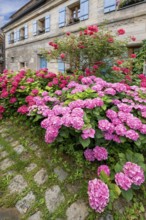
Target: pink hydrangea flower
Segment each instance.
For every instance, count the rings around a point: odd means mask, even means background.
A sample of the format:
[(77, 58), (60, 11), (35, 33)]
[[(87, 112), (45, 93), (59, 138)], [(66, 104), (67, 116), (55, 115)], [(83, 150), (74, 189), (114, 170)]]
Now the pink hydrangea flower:
[(106, 111), (106, 116), (110, 119), (116, 119), (117, 117), (117, 112), (113, 111), (115, 110), (109, 109)]
[(77, 130), (81, 130), (84, 124), (84, 122), (82, 118), (80, 117), (72, 117), (71, 121), (72, 127), (76, 129)]
[(52, 126), (50, 127), (48, 127), (45, 134), (45, 142), (47, 143), (51, 143), (55, 140), (59, 133), (58, 129)]
[(142, 123), (140, 119), (136, 117), (132, 116), (133, 117), (128, 117), (126, 121), (126, 123), (131, 129), (138, 130), (142, 127)]
[(121, 143), (121, 141), (119, 137), (119, 136), (114, 134), (113, 137), (113, 141), (118, 142), (116, 143)]
[(131, 162), (128, 162), (124, 165), (123, 170), (126, 176), (127, 175), (132, 181), (132, 183), (139, 186), (145, 181), (144, 172), (141, 167), (136, 164)]
[(107, 205), (109, 201), (109, 191), (108, 187), (105, 183), (100, 180), (96, 178), (94, 179), (89, 181), (88, 184), (88, 189), (89, 203), (91, 208), (93, 209), (97, 212), (102, 213)]
[(38, 89), (33, 89), (32, 92), (33, 95), (38, 95), (39, 91)]
[(71, 116), (74, 117), (83, 117), (84, 113), (84, 111), (80, 108), (74, 108), (71, 113)]
[(146, 118), (146, 111), (145, 111), (141, 113), (142, 115), (142, 117)]
[(94, 154), (94, 156), (98, 161), (107, 160), (108, 158), (108, 154), (107, 150), (103, 147), (96, 146), (93, 150)]
[(125, 126), (122, 124), (120, 124), (115, 127), (115, 131), (117, 135), (124, 136), (127, 130)]
[(33, 78), (29, 78), (25, 81), (28, 83), (30, 83), (34, 82), (34, 79)]
[(86, 139), (90, 137), (90, 138), (94, 138), (95, 132), (95, 130), (91, 128), (83, 130), (83, 132), (81, 136), (83, 139)]
[(1, 104), (0, 106), (0, 114), (4, 112), (5, 110), (5, 109)]
[(140, 131), (142, 134), (146, 134), (146, 124), (143, 124), (140, 130)]
[(104, 119), (103, 120), (99, 120), (98, 123), (98, 128), (103, 131), (107, 131), (111, 128), (111, 124), (108, 120)]
[(62, 96), (62, 91), (61, 90), (57, 90), (56, 89), (55, 94), (60, 96), (61, 94)]
[(26, 105), (22, 105), (24, 106), (19, 107), (17, 111), (19, 113), (24, 114), (28, 113), (28, 107)]
[(112, 88), (108, 88), (104, 90), (104, 93), (110, 95), (114, 96), (116, 93), (116, 91)]
[(94, 154), (92, 149), (87, 149), (84, 151), (84, 155), (86, 159), (86, 160), (90, 161), (94, 161), (95, 159)]
[(128, 130), (125, 135), (126, 137), (134, 141), (137, 141), (139, 137), (139, 134), (133, 130)]
[(10, 98), (9, 102), (12, 104), (16, 102), (17, 100), (17, 98), (13, 97), (11, 98)]
[(97, 171), (97, 175), (100, 176), (101, 171), (105, 171), (103, 172), (108, 176), (110, 176), (110, 170), (108, 166), (106, 165), (102, 165), (98, 167)]
[(105, 140), (113, 140), (113, 134), (106, 132), (105, 131), (104, 136)]
[(127, 190), (131, 188), (132, 182), (132, 181), (128, 176), (121, 172), (119, 174), (118, 172), (115, 176), (115, 180), (116, 184), (122, 188), (122, 189), (127, 191)]
[(132, 108), (131, 104), (130, 106), (126, 104), (122, 103), (118, 104), (117, 105), (117, 106), (119, 110), (124, 112), (125, 113), (130, 113), (132, 109)]

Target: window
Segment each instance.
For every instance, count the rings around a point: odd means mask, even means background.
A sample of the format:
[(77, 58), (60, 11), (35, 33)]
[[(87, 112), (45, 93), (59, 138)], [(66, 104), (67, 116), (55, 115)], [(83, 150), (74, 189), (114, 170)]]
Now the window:
[(65, 63), (60, 59), (58, 59), (58, 71), (62, 73), (66, 72), (65, 71)]
[(4, 53), (3, 52), (3, 45), (0, 45), (0, 54)]
[(49, 15), (45, 17), (40, 19), (37, 21), (33, 21), (33, 36), (34, 36), (45, 33), (50, 31), (50, 15)]
[(130, 55), (134, 53), (138, 53), (140, 49), (140, 44), (139, 46), (135, 46), (131, 47), (128, 48), (128, 54), (130, 58)]
[(80, 21), (80, 5), (78, 2), (77, 4), (71, 7), (68, 7), (68, 13), (69, 15), (68, 24), (73, 24)]
[(80, 0), (73, 4), (68, 6), (68, 7), (61, 8), (59, 11), (59, 26), (60, 28), (66, 26), (64, 25), (74, 24), (74, 23), (88, 19), (89, 15), (89, 0)]
[(47, 68), (47, 61), (45, 57), (39, 57), (40, 59), (40, 69), (45, 68)]
[(9, 33), (8, 38), (9, 45), (10, 44), (14, 43), (14, 32), (10, 32), (12, 33)]
[(41, 18), (43, 19), (38, 20), (38, 34), (42, 34), (45, 33), (45, 18)]
[(104, 13), (107, 13), (115, 10), (116, 8), (116, 0), (104, 0)]
[(118, 5), (119, 10), (120, 9), (125, 7), (129, 7), (134, 5), (137, 4), (142, 3), (146, 0), (129, 0), (127, 1), (120, 1)]
[(25, 62), (20, 62), (20, 69), (24, 68), (25, 66)]
[(11, 63), (14, 63), (15, 60), (14, 57), (11, 57)]
[(24, 40), (25, 38), (25, 28), (24, 27), (20, 29), (20, 40)]

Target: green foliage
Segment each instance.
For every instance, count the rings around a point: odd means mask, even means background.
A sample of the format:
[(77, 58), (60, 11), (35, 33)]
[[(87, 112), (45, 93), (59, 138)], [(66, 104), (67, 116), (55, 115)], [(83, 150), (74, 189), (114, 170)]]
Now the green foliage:
[(134, 63), (134, 67), (133, 69), (134, 73), (139, 74), (143, 73), (143, 66), (146, 61), (146, 40), (143, 40), (142, 46), (137, 54), (137, 56)]

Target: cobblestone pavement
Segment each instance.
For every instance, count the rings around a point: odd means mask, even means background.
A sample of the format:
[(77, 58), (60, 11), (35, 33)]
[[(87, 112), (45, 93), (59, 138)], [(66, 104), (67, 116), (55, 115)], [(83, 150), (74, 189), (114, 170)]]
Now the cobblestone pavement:
[[(86, 202), (82, 200), (77, 199), (73, 201), (70, 197), (70, 195), (72, 199), (75, 194), (74, 186), (72, 185), (65, 187), (64, 184), (70, 174), (64, 170), (61, 166), (52, 167), (53, 162), (47, 161), (49, 169), (42, 165), (44, 159), (42, 150), (36, 144), (32, 143), (25, 145), (19, 141), (10, 136), (8, 126), (0, 126), (0, 173), (2, 180), (4, 191), (0, 192), (2, 195), (0, 202), (0, 206), (8, 205), (9, 208), (0, 208), (0, 220), (17, 220), (21, 219), (34, 220), (84, 220), (88, 215), (88, 206)], [(76, 191), (80, 190), (78, 186)], [(59, 212), (61, 214), (59, 217)]]

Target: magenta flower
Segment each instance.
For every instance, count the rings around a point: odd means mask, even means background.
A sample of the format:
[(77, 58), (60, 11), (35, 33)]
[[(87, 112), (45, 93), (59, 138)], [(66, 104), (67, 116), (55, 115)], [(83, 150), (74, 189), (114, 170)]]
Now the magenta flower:
[(89, 201), (90, 207), (96, 211), (97, 212), (102, 213), (107, 205), (109, 201), (109, 191), (108, 187), (105, 183), (100, 180), (95, 178), (95, 179), (89, 181), (88, 184), (88, 191)]
[(122, 124), (120, 124), (115, 127), (115, 131), (117, 135), (124, 136), (125, 135), (127, 130), (125, 126)]
[(104, 90), (104, 93), (110, 95), (114, 96), (116, 93), (116, 91), (112, 88), (108, 88)]
[(97, 175), (100, 176), (101, 171), (105, 171), (103, 172), (108, 176), (110, 176), (110, 170), (108, 166), (106, 165), (102, 165), (98, 167), (97, 171)]
[(124, 165), (123, 170), (126, 176), (127, 175), (132, 181), (132, 183), (139, 186), (145, 181), (144, 172), (141, 167), (136, 164), (131, 162), (128, 162)]
[(138, 130), (142, 127), (142, 123), (141, 120), (136, 117), (132, 116), (133, 117), (129, 116), (126, 121), (126, 123), (131, 129)]
[(106, 111), (106, 115), (109, 119), (113, 120), (111, 119), (116, 119), (117, 117), (117, 112), (116, 112), (113, 110), (110, 109)]
[(140, 131), (142, 134), (146, 134), (146, 124), (143, 124), (140, 130)]
[(11, 97), (9, 101), (11, 104), (15, 103), (17, 100), (17, 98), (13, 97)]
[(86, 139), (90, 137), (90, 138), (94, 138), (95, 132), (95, 130), (91, 128), (83, 130), (83, 134), (80, 136), (84, 139)]
[(96, 146), (93, 150), (95, 159), (99, 160), (97, 161), (107, 160), (108, 158), (108, 154), (107, 150), (103, 147)]
[(28, 107), (26, 105), (22, 105), (24, 106), (19, 107), (17, 111), (19, 113), (24, 114), (28, 113)]
[(139, 137), (139, 134), (133, 130), (128, 130), (125, 135), (126, 137), (134, 141), (137, 141)]
[(121, 172), (119, 174), (118, 172), (115, 176), (115, 180), (116, 184), (122, 188), (122, 189), (127, 191), (127, 190), (131, 188), (132, 182), (132, 180), (125, 174)]
[(94, 161), (95, 159), (94, 154), (92, 149), (87, 149), (84, 151), (84, 155), (86, 159), (86, 160), (90, 161)]
[(103, 120), (99, 120), (98, 123), (98, 128), (103, 131), (107, 131), (111, 128), (111, 124), (108, 120), (104, 119)]

